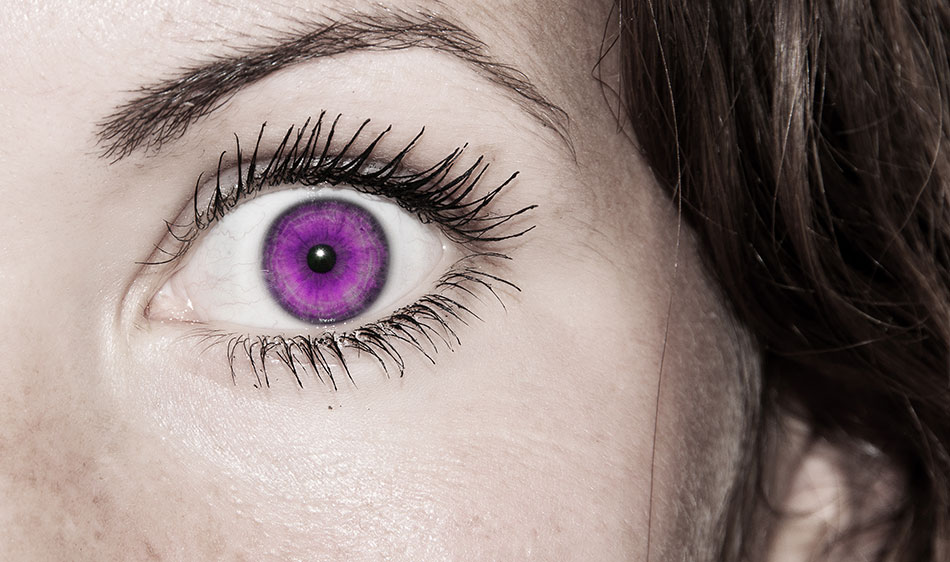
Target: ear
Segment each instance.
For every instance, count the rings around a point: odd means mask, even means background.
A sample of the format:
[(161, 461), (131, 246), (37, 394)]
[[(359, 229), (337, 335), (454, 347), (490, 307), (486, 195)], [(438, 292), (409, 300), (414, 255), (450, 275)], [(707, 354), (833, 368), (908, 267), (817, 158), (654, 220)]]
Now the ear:
[(869, 445), (846, 442), (838, 444), (813, 436), (807, 425), (794, 421), (787, 421), (778, 434), (782, 439), (776, 459), (780, 464), (775, 466), (769, 501), (775, 519), (769, 536), (766, 561), (771, 562), (854, 562), (877, 559), (875, 555), (884, 545), (889, 527), (887, 523), (888, 510), (898, 503), (901, 488), (898, 476), (881, 453)]

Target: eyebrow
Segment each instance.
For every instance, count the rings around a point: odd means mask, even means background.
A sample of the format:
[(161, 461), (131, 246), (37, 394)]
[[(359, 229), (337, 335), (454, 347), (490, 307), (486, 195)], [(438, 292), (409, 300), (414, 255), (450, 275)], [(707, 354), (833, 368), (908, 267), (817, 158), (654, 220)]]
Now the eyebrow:
[(490, 56), (484, 43), (471, 31), (443, 17), (426, 12), (403, 12), (381, 9), (373, 13), (351, 13), (337, 19), (306, 23), (297, 21), (293, 27), (303, 30), (285, 34), (267, 44), (241, 49), (231, 56), (218, 56), (205, 63), (187, 68), (168, 78), (134, 91), (134, 97), (121, 105), (98, 124), (97, 135), (102, 157), (116, 161), (138, 150), (157, 152), (164, 144), (182, 137), (190, 126), (220, 108), (241, 89), (283, 68), (299, 63), (355, 51), (386, 51), (422, 48), (448, 53), (465, 62), (481, 76), (504, 90), (512, 100), (544, 127), (552, 129), (573, 155), (574, 151), (568, 131), (568, 114), (544, 97), (523, 72)]

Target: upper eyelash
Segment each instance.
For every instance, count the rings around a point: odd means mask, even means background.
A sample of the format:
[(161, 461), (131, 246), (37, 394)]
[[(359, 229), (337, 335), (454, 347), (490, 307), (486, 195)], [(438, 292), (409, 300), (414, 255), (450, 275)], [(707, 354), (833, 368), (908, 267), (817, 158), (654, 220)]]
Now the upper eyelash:
[(239, 137), (235, 134), (236, 185), (222, 186), (226, 152), (220, 154), (215, 174), (215, 187), (203, 211), (198, 203), (204, 175), (200, 175), (195, 185), (194, 218), (191, 224), (182, 225), (166, 222), (168, 233), (179, 245), (174, 251), (158, 248), (167, 258), (152, 263), (167, 263), (182, 256), (200, 232), (225, 215), (243, 199), (269, 187), (285, 184), (311, 186), (325, 183), (330, 185), (345, 184), (360, 192), (389, 198), (424, 222), (438, 224), (448, 238), (458, 243), (497, 242), (521, 236), (535, 228), (531, 226), (505, 233), (496, 233), (497, 229), (538, 206), (530, 205), (505, 214), (488, 211), (491, 202), (519, 175), (515, 171), (499, 185), (480, 196), (472, 196), (490, 166), (483, 155), (462, 171), (451, 175), (468, 145), (458, 147), (434, 164), (419, 171), (405, 171), (403, 162), (424, 134), (424, 128), (391, 159), (380, 163), (375, 157), (376, 148), (391, 130), (390, 125), (356, 155), (349, 154), (371, 120), (364, 121), (341, 149), (331, 154), (330, 149), (341, 115), (337, 115), (323, 136), (326, 111), (322, 111), (314, 123), (309, 117), (301, 127), (290, 126), (265, 166), (260, 166), (259, 156), (266, 122), (261, 127), (252, 153), (246, 164)]

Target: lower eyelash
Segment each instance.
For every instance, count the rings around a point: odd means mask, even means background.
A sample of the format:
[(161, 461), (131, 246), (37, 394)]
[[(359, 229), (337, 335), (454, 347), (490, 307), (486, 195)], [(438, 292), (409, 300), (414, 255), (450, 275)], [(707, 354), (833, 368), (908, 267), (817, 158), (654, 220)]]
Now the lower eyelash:
[(421, 297), (415, 302), (396, 311), (387, 317), (346, 332), (325, 332), (316, 336), (265, 336), (205, 330), (198, 331), (193, 334), (209, 343), (208, 348), (225, 347), (233, 384), (237, 384), (238, 372), (237, 363), (245, 359), (256, 382), (252, 385), (257, 388), (271, 387), (271, 377), (267, 369), (268, 362), (275, 359), (292, 374), (297, 385), (303, 389), (308, 370), (321, 382), (334, 390), (339, 390), (338, 382), (343, 374), (356, 387), (348, 365), (348, 350), (373, 357), (387, 376), (404, 376), (405, 361), (394, 341), (422, 353), (431, 363), (435, 362), (433, 356), (441, 350), (454, 350), (461, 342), (452, 324), (467, 325), (470, 319), (482, 320), (480, 316), (460, 301), (469, 298), (480, 301), (488, 295), (506, 308), (497, 289), (502, 287), (521, 292), (520, 288), (508, 280), (481, 270), (473, 262), (512, 259), (506, 255), (490, 252), (470, 254), (462, 258), (440, 278), (432, 292)]

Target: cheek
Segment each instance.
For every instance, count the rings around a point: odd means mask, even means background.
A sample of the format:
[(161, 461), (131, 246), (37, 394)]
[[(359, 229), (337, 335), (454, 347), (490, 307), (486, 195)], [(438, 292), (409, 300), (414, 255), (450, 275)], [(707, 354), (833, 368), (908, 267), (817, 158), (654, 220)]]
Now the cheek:
[[(626, 544), (625, 552), (641, 552), (650, 514), (654, 549), (673, 558), (703, 559), (711, 554), (691, 550), (716, 544), (716, 525), (738, 467), (745, 423), (754, 412), (745, 408), (742, 399), (757, 396), (757, 360), (751, 340), (734, 319), (703, 270), (698, 249), (690, 231), (674, 232), (675, 219), (658, 220), (669, 214), (666, 201), (649, 213), (612, 225), (602, 220), (603, 232), (588, 227), (588, 236), (560, 262), (542, 261), (533, 264), (525, 293), (536, 301), (524, 323), (538, 328), (522, 335), (522, 349), (544, 350), (521, 367), (544, 373), (544, 379), (564, 391), (560, 407), (567, 414), (551, 432), (566, 438), (577, 449), (606, 461), (599, 477), (604, 498), (623, 490), (624, 498), (613, 503), (618, 512), (627, 511), (636, 537)], [(636, 231), (619, 235), (633, 223)]]
[[(91, 256), (78, 251), (82, 239), (74, 236), (55, 246), (62, 254), (23, 264), (16, 279), (6, 278), (4, 295), (17, 295), (3, 300), (3, 323), (0, 327), (0, 377), (5, 391), (0, 394), (0, 494), (4, 499), (0, 508), (0, 557), (21, 560), (57, 559), (81, 545), (83, 556), (92, 559), (113, 559), (115, 544), (123, 544), (123, 555), (133, 559), (146, 559), (157, 530), (166, 530), (175, 518), (158, 498), (174, 503), (185, 493), (170, 477), (174, 463), (168, 455), (156, 456), (150, 439), (130, 423), (126, 405), (116, 401), (108, 368), (110, 350), (100, 320), (109, 317), (107, 304), (96, 301), (102, 285), (84, 275), (71, 275), (71, 283), (32, 266), (39, 262), (70, 266), (70, 256)], [(98, 271), (88, 263), (80, 271)]]
[(207, 376), (209, 372), (223, 375), (220, 353), (141, 345), (153, 336), (133, 330), (131, 346), (120, 346), (97, 369), (116, 385), (107, 390), (109, 432), (72, 439), (76, 451), (109, 434), (106, 446), (116, 448), (108, 463), (98, 462), (87, 478), (112, 507), (108, 520), (95, 525), (161, 553), (176, 552), (186, 557), (221, 556), (212, 547), (264, 557), (273, 552), (331, 560), (406, 553), (407, 559), (445, 558), (472, 559), (570, 559), (579, 549), (617, 558), (642, 550), (648, 516), (653, 417), (662, 325), (652, 298), (628, 295), (629, 278), (598, 257), (569, 270), (525, 254), (518, 278), (525, 292), (503, 296), (509, 309), (476, 324), (458, 352), (439, 354), (437, 370), (421, 360), (407, 367), (407, 377), (334, 394), (312, 386), (301, 393), (289, 384), (261, 390)]
[[(541, 241), (538, 249), (517, 258), (520, 294), (505, 295), (509, 310), (477, 324), (458, 352), (441, 354), (437, 371), (421, 363), (406, 370), (414, 375), (350, 393), (243, 392), (201, 371), (222, 373), (221, 356), (200, 352), (171, 355), (158, 348), (109, 344), (97, 322), (111, 304), (95, 301), (102, 288), (94, 275), (73, 278), (67, 293), (58, 288), (52, 265), (5, 280), (7, 288), (24, 298), (4, 300), (3, 374), (7, 390), (2, 410), (15, 419), (1, 426), (8, 449), (0, 461), (8, 528), (53, 553), (79, 543), (106, 559), (109, 547), (124, 545), (124, 555), (140, 560), (157, 553), (187, 559), (220, 559), (238, 552), (259, 558), (355, 559), (404, 553), (406, 559), (570, 559), (582, 550), (606, 560), (643, 551), (649, 515), (654, 417), (670, 290), (663, 279), (665, 269), (635, 256), (615, 263), (622, 249), (579, 245), (569, 266), (550, 258), (564, 254), (556, 241)], [(659, 461), (664, 468), (654, 493), (673, 498), (688, 473), (679, 469), (721, 441), (711, 437), (671, 453), (685, 435), (702, 435), (702, 429), (678, 412), (698, 410), (721, 394), (685, 393), (693, 374), (723, 361), (671, 362), (665, 368)], [(705, 357), (697, 349), (718, 349), (714, 319), (697, 320), (696, 311), (708, 310), (710, 301), (678, 299), (668, 357)], [(94, 255), (79, 245), (37, 262), (82, 269), (81, 256)]]
[[(3, 407), (21, 417), (3, 442), (30, 444), (3, 456), (6, 497), (16, 499), (5, 514), (41, 545), (89, 544), (90, 553), (121, 543), (138, 559), (156, 552), (188, 558), (221, 558), (239, 552), (261, 557), (310, 556), (330, 560), (405, 553), (407, 559), (567, 559), (583, 549), (608, 560), (643, 551), (649, 515), (654, 415), (668, 300), (648, 267), (619, 267), (596, 252), (581, 252), (588, 257), (569, 266), (528, 255), (519, 257), (521, 294), (506, 296), (508, 313), (495, 315), (456, 353), (440, 354), (438, 371), (424, 372), (424, 364), (407, 370), (415, 375), (350, 394), (246, 393), (198, 372), (206, 369), (221, 373), (220, 356), (169, 355), (156, 348), (106, 349), (91, 318), (103, 317), (68, 295), (46, 300), (47, 320), (65, 326), (59, 334), (31, 332), (28, 310), (44, 309), (37, 304), (7, 305), (12, 325), (26, 326), (5, 343), (14, 360), (5, 367), (5, 379), (22, 401)], [(705, 330), (674, 344), (671, 353), (686, 355)], [(695, 365), (671, 367), (669, 393)], [(679, 418), (660, 424), (675, 433), (698, 430), (678, 425)], [(657, 490), (677, 490), (668, 479)], [(551, 247), (538, 255), (559, 255)], [(672, 436), (660, 445), (672, 447)]]
[[(522, 559), (529, 555), (544, 559), (569, 559), (578, 547), (616, 557), (640, 549), (647, 512), (652, 384), (638, 385), (637, 369), (622, 342), (593, 337), (597, 312), (569, 316), (550, 309), (543, 291), (510, 307), (508, 315), (492, 319), (488, 337), (469, 337), (457, 353), (440, 354), (438, 372), (420, 372), (415, 364), (405, 379), (385, 381), (378, 387), (327, 395), (313, 388), (306, 394), (258, 391), (254, 395), (194, 373), (192, 362), (158, 355), (139, 360), (135, 375), (145, 381), (126, 396), (136, 425), (144, 435), (149, 457), (170, 449), (182, 458), (182, 462), (165, 461), (163, 479), (194, 491), (183, 499), (186, 513), (208, 513), (212, 504), (219, 523), (239, 545), (243, 537), (266, 535), (288, 552), (317, 554), (329, 560), (407, 553), (407, 559)], [(198, 539), (191, 529), (179, 529), (181, 545)], [(259, 547), (245, 543), (246, 552), (260, 552)], [(610, 333), (621, 327), (601, 324)]]

